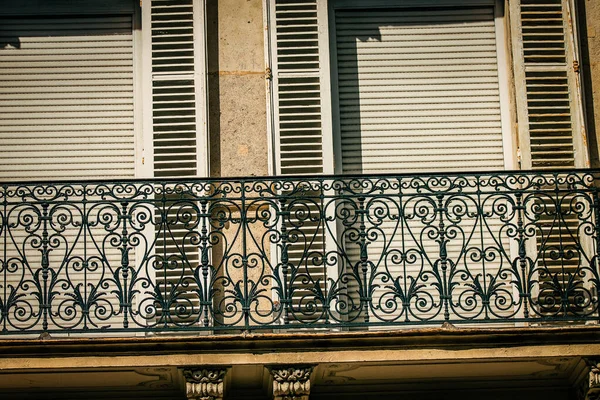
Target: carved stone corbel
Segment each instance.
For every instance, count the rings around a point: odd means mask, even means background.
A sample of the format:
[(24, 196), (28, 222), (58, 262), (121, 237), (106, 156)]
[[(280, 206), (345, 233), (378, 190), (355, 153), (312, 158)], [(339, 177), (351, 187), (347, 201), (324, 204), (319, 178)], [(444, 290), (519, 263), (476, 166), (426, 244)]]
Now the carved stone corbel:
[(600, 400), (600, 361), (596, 360), (586, 359), (585, 361), (588, 368), (586, 376), (582, 380), (581, 384), (578, 389), (578, 397), (582, 400)]
[(227, 368), (211, 367), (189, 367), (182, 370), (186, 383), (186, 395), (188, 400), (223, 400), (224, 396), (224, 379), (227, 372)]
[(270, 368), (270, 371), (273, 378), (273, 390), (274, 400), (308, 400), (310, 392), (310, 376), (313, 370), (313, 366), (301, 365), (303, 366), (275, 366)]

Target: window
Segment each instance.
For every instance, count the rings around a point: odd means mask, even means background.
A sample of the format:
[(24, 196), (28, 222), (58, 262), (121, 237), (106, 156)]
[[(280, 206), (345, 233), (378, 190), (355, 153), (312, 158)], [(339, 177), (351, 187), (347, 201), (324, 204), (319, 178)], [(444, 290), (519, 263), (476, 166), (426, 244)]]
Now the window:
[(142, 10), (136, 1), (85, 0), (73, 3), (62, 0), (51, 0), (34, 7), (27, 1), (16, 1), (0, 9), (0, 65), (3, 77), (0, 82), (0, 178), (11, 180), (93, 178), (131, 178), (137, 176), (170, 176), (189, 177), (206, 175), (206, 149), (204, 89), (203, 3), (195, 0), (156, 0), (145, 2)]
[(523, 155), (522, 168), (583, 167), (588, 163), (581, 120), (579, 95), (575, 82), (578, 78), (573, 71), (575, 56), (568, 1), (559, 0), (510, 2), (510, 6), (494, 0), (444, 1), (414, 0), (332, 0), (328, 2), (272, 0), (270, 4), (272, 25), (274, 142), (275, 174), (359, 173), (507, 169), (517, 168), (518, 153)]
[[(207, 175), (205, 101), (204, 2), (197, 0), (154, 0), (141, 2), (120, 0), (40, 1), (17, 0), (3, 5), (0, 17), (0, 181), (107, 179), (119, 180), (137, 177), (177, 177), (182, 179)], [(117, 275), (123, 259), (128, 257), (129, 267), (146, 262), (148, 276), (165, 295), (170, 281), (176, 281), (197, 262), (197, 248), (185, 243), (187, 259), (169, 264), (160, 276), (152, 277), (170, 255), (179, 254), (187, 232), (175, 206), (167, 198), (164, 215), (156, 212), (153, 223), (147, 223), (155, 210), (151, 205), (137, 204), (138, 212), (146, 216), (145, 233), (156, 237), (146, 249), (130, 243), (124, 258), (111, 237), (110, 221), (117, 221), (119, 212), (117, 206), (101, 194), (75, 190), (64, 206), (50, 206), (47, 227), (53, 244), (48, 261), (57, 281), (89, 301), (98, 290), (110, 293), (107, 277)], [(36, 299), (28, 290), (32, 278), (44, 262), (36, 243), (38, 233), (33, 221), (43, 213), (34, 204), (10, 205), (2, 222), (11, 226), (11, 238), (0, 249), (13, 266), (4, 270), (5, 281), (17, 297), (36, 305)], [(101, 325), (119, 324), (117, 299), (97, 301), (95, 319)], [(65, 304), (72, 300), (64, 290), (55, 302)], [(78, 317), (63, 323), (76, 325)]]
[[(588, 160), (580, 114), (581, 107), (574, 69), (575, 49), (570, 20), (570, 2), (561, 0), (506, 2), (491, 0), (328, 0), (271, 0), (270, 16), (272, 23), (274, 146), (275, 173), (283, 175), (301, 174), (311, 176), (326, 173), (358, 174), (487, 171), (507, 169), (539, 169), (586, 167)], [(575, 232), (578, 223), (573, 216), (563, 217), (554, 205), (545, 202), (546, 215), (538, 217), (536, 235), (540, 280), (545, 284), (550, 276), (565, 284), (568, 276), (578, 269), (578, 259), (566, 257), (548, 262), (557, 240)], [(399, 241), (404, 239), (407, 248), (432, 249), (432, 261), (437, 258), (437, 246), (432, 239), (416, 243), (422, 225), (414, 216), (406, 218), (405, 227), (419, 233), (402, 238), (395, 234), (398, 223), (386, 220), (374, 228), (368, 255), (374, 271), (381, 272), (383, 260), (391, 253), (381, 243), (387, 236), (389, 248), (400, 248)], [(358, 240), (347, 233), (356, 227), (337, 223), (337, 232), (325, 232), (323, 228), (304, 227), (303, 237), (327, 237), (316, 251), (324, 254), (339, 250), (341, 270), (352, 271), (360, 258)], [(489, 217), (479, 239), (484, 248), (493, 242), (492, 234), (503, 226), (498, 217)], [(303, 256), (289, 262), (317, 277), (323, 269)], [(378, 288), (407, 273), (393, 266), (387, 271), (386, 281), (374, 282)], [(349, 296), (358, 299), (359, 278), (345, 280)], [(461, 249), (448, 244), (448, 258), (457, 261)], [(423, 262), (408, 272), (414, 276), (432, 267)], [(463, 257), (462, 261), (475, 273), (481, 265)], [(401, 213), (382, 200), (381, 207), (394, 216)], [(500, 271), (500, 267), (496, 260), (485, 265), (488, 270)], [(345, 211), (348, 215), (360, 207), (351, 203)]]

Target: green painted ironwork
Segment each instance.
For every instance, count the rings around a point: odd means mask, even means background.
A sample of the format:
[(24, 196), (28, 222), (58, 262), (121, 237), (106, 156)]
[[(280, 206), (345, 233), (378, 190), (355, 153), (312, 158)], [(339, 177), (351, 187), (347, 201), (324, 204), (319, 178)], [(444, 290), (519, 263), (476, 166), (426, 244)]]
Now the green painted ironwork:
[(356, 176), (283, 177), (165, 180), (0, 183), (0, 327), (2, 334), (30, 333), (215, 331), (226, 330), (365, 329), (439, 325), (446, 321), (456, 324), (535, 324), (598, 321), (599, 309), (600, 194), (598, 188), (599, 170), (572, 171)]

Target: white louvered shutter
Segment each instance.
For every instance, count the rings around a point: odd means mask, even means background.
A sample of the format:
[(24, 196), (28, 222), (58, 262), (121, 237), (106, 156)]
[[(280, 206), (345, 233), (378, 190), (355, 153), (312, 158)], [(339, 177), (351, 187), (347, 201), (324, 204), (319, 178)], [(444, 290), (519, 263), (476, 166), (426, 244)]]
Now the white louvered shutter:
[(0, 180), (52, 179), (113, 178), (130, 178), (134, 176), (133, 64), (132, 15), (64, 15), (60, 16), (0, 16), (0, 142)]
[(200, 3), (194, 0), (151, 0), (151, 7), (152, 118), (154, 153), (154, 177), (193, 177), (206, 174), (206, 160), (198, 160), (201, 146), (205, 146), (203, 139), (204, 125), (202, 110), (203, 77), (201, 64), (204, 59), (202, 52), (203, 47), (197, 39), (201, 30)]
[[(342, 7), (345, 3), (340, 1), (341, 8), (335, 10), (335, 43), (341, 160), (341, 169), (344, 174), (459, 172), (505, 169), (501, 112), (498, 51), (503, 39), (496, 31), (494, 2), (484, 1), (466, 7), (458, 1), (445, 3), (443, 8), (430, 1), (421, 8), (368, 8), (369, 2), (364, 2), (362, 8)], [(395, 310), (385, 300), (396, 302), (389, 293), (390, 282), (416, 280), (439, 302), (439, 295), (430, 283), (419, 281), (423, 272), (433, 270), (433, 263), (439, 256), (439, 244), (423, 233), (424, 225), (419, 218), (409, 216), (417, 205), (410, 190), (404, 191), (403, 211), (392, 201), (382, 200), (379, 205), (387, 210), (391, 216), (407, 213), (407, 220), (386, 218), (380, 226), (367, 224), (369, 235), (368, 258), (377, 274), (372, 284), (378, 286), (373, 295), (373, 309), (360, 315), (373, 321), (379, 318), (392, 319), (402, 311), (401, 305)], [(468, 270), (473, 274), (499, 274), (499, 261), (470, 261), (463, 251), (465, 244), (459, 240), (449, 240), (448, 257), (456, 266), (456, 270)], [(495, 246), (492, 234), (497, 236), (501, 221), (487, 217), (484, 228), (477, 228), (482, 222), (464, 215), (461, 219), (461, 228), (474, 234), (468, 239), (472, 246)], [(359, 270), (360, 251), (357, 241), (348, 233), (345, 237), (346, 271)], [(422, 263), (392, 262), (394, 251), (425, 253)], [(452, 299), (470, 290), (468, 280), (463, 282), (456, 281)], [(348, 284), (348, 289), (355, 302), (359, 304), (358, 283), (352, 278)], [(369, 213), (374, 213), (378, 203), (374, 202)], [(423, 312), (420, 318), (432, 316)]]
[(330, 138), (324, 136), (331, 134), (323, 131), (323, 93), (327, 85), (323, 83), (322, 58), (327, 56), (320, 47), (320, 39), (318, 13), (319, 5), (317, 0), (271, 0), (271, 7), (273, 13), (272, 18), (274, 22), (273, 37), (274, 58), (272, 66), (273, 72), (275, 122), (276, 174), (291, 175), (301, 174), (312, 175), (330, 171), (331, 157)]
[[(183, 180), (200, 176), (206, 176), (208, 163), (206, 159), (203, 112), (204, 74), (203, 65), (204, 59), (202, 39), (203, 2), (195, 0), (150, 0), (148, 9), (150, 22), (151, 56), (153, 172), (155, 178), (178, 178)], [(198, 288), (192, 278), (199, 259), (197, 245), (192, 244), (189, 227), (192, 222), (181, 221), (182, 216), (186, 211), (195, 216), (194, 202), (183, 202), (178, 194), (166, 199), (166, 221), (157, 216), (155, 252), (159, 268), (155, 282), (163, 298), (169, 300), (170, 317), (163, 315), (162, 310), (157, 310), (161, 324), (192, 322), (199, 308), (199, 298), (193, 291)], [(176, 313), (186, 308), (189, 321)]]
[[(321, 13), (326, 9), (326, 2), (318, 0), (270, 0), (272, 28), (271, 42), (273, 50), (272, 68), (273, 72), (273, 96), (275, 123), (274, 135), (275, 161), (275, 172), (279, 175), (304, 175), (308, 177), (333, 172), (332, 134), (330, 128), (329, 108), (325, 94), (328, 90), (327, 65), (327, 39), (320, 30)], [(299, 211), (307, 205), (311, 218), (318, 219), (322, 211), (319, 200), (320, 192), (308, 191), (296, 202), (290, 200), (287, 206), (292, 215), (284, 222), (290, 235), (298, 234), (299, 240), (289, 246), (289, 269), (296, 271), (287, 276), (288, 286), (295, 289), (292, 294), (292, 310), (287, 317), (289, 321), (317, 322), (322, 319), (323, 305), (317, 301), (313, 313), (304, 305), (314, 297), (311, 291), (317, 284), (325, 291), (326, 272), (323, 266), (323, 255), (328, 244), (322, 222), (298, 221), (294, 216), (294, 211)], [(306, 277), (307, 283), (302, 283), (302, 276)], [(281, 248), (273, 249), (281, 255)]]
[(575, 63), (571, 16), (567, 0), (523, 0), (513, 6), (513, 20), (517, 22), (516, 30), (519, 35), (514, 47), (515, 72), (517, 91), (521, 147), (523, 151), (522, 168), (544, 169), (583, 167), (589, 166), (588, 150), (585, 146), (585, 133), (579, 117), (581, 106), (576, 83)]
[[(518, 35), (514, 48), (514, 55), (520, 146), (522, 150), (522, 168), (535, 170), (566, 169), (589, 167), (589, 159), (583, 123), (581, 119), (581, 105), (575, 69), (575, 58), (572, 16), (568, 0), (522, 0), (512, 6), (512, 19), (518, 24), (515, 28)], [(559, 208), (552, 200), (537, 199), (547, 211), (538, 217), (537, 225), (539, 229), (536, 236), (539, 272), (547, 269), (540, 277), (541, 287), (552, 287), (551, 278), (568, 288), (573, 278), (579, 276), (577, 272), (581, 262), (578, 252), (570, 255), (564, 249), (576, 249), (579, 245), (573, 238), (578, 236), (582, 229), (575, 213), (571, 210), (573, 197), (565, 195)], [(581, 236), (579, 240), (586, 247), (586, 238)], [(556, 304), (561, 305), (561, 300), (557, 294)], [(551, 308), (547, 307), (545, 311), (554, 312)], [(553, 191), (555, 187), (548, 187), (547, 190)], [(571, 298), (572, 305), (577, 302)]]

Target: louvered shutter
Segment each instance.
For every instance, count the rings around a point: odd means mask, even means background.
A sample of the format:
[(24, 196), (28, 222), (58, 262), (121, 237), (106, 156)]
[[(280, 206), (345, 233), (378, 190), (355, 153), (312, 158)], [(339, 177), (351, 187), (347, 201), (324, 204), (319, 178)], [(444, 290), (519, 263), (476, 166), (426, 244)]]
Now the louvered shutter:
[[(515, 23), (514, 29), (518, 36), (514, 46), (515, 77), (517, 92), (517, 106), (519, 121), (519, 135), (522, 157), (521, 168), (538, 170), (589, 167), (589, 159), (584, 130), (580, 112), (581, 108), (575, 63), (573, 27), (571, 11), (567, 0), (522, 0), (512, 5), (512, 19)], [(578, 251), (569, 254), (568, 249), (578, 249), (576, 238), (581, 231), (580, 222), (571, 209), (573, 196), (553, 195), (539, 198), (535, 201), (547, 211), (536, 217), (538, 230), (536, 236), (537, 258), (537, 270), (540, 282), (540, 291), (548, 296), (539, 309), (544, 313), (557, 312), (562, 302), (560, 291), (569, 289), (570, 304), (576, 304), (573, 279), (577, 279), (581, 261)], [(553, 192), (558, 188), (551, 186), (543, 189)], [(559, 189), (567, 191), (566, 185)], [(587, 240), (580, 237), (582, 244)], [(554, 296), (555, 302), (548, 300)]]
[(323, 83), (324, 69), (323, 62), (327, 63), (326, 41), (319, 29), (319, 16), (325, 3), (314, 0), (271, 0), (272, 18), (274, 24), (272, 39), (274, 57), (272, 65), (273, 75), (275, 129), (274, 136), (276, 152), (276, 173), (283, 175), (305, 174), (310, 175), (332, 172), (331, 133), (327, 131), (326, 115), (328, 106), (324, 102), (324, 94), (327, 90), (327, 84)]
[(95, 178), (99, 176), (110, 178), (134, 177), (133, 64), (132, 15), (104, 15), (82, 16), (28, 16), (0, 17), (0, 43), (4, 44), (0, 51), (0, 179), (5, 180)]
[[(272, 26), (271, 46), (273, 50), (272, 70), (273, 82), (275, 173), (282, 175), (304, 175), (308, 177), (333, 172), (333, 152), (329, 105), (327, 100), (328, 86), (328, 41), (320, 25), (325, 19), (327, 2), (318, 0), (270, 0), (270, 6)], [(306, 190), (298, 200), (290, 199), (284, 207), (291, 215), (282, 222), (291, 236), (297, 235), (298, 240), (290, 245), (287, 251), (289, 272), (287, 276), (291, 309), (286, 313), (290, 324), (301, 320), (306, 323), (322, 320), (324, 309), (319, 301), (314, 302), (316, 306), (312, 308), (305, 305), (313, 302), (315, 287), (320, 286), (320, 291), (325, 291), (326, 272), (323, 266), (325, 248), (329, 246), (320, 217), (322, 210), (318, 191)], [(302, 221), (295, 217), (295, 212), (302, 214), (303, 210), (309, 211), (309, 218)], [(281, 256), (281, 246), (275, 250)]]
[(200, 149), (205, 147), (203, 132), (205, 132), (202, 110), (203, 96), (203, 74), (202, 67), (204, 58), (200, 32), (202, 17), (201, 2), (190, 0), (151, 0), (151, 10), (152, 115), (153, 121), (154, 169), (154, 177), (193, 177), (206, 175), (207, 159), (198, 160)]
[(585, 146), (583, 127), (579, 117), (580, 103), (576, 82), (574, 50), (571, 17), (567, 0), (522, 0), (513, 5), (513, 19), (516, 25), (515, 30), (519, 35), (514, 47), (514, 53), (520, 133), (520, 143), (523, 155), (522, 167), (539, 169), (584, 167), (589, 166), (588, 150)]
[[(498, 49), (504, 43), (496, 28), (494, 2), (481, 1), (466, 7), (461, 1), (445, 2), (441, 8), (436, 2), (421, 2), (422, 7), (369, 8), (369, 1), (361, 3), (362, 8), (351, 8), (340, 0), (335, 11), (335, 50), (341, 157), (341, 169), (344, 174), (408, 173), (501, 170), (505, 168), (501, 107)], [(378, 207), (387, 210), (391, 217), (401, 215), (406, 218), (384, 218), (380, 225), (367, 218), (368, 260), (372, 265), (367, 278), (375, 288), (371, 309), (354, 309), (351, 317), (365, 320), (394, 319), (403, 311), (389, 293), (390, 281), (408, 282), (412, 278), (424, 285), (422, 291), (431, 291), (432, 299), (440, 295), (429, 282), (421, 282), (422, 277), (434, 269), (433, 263), (439, 256), (439, 245), (434, 239), (427, 239), (424, 222), (413, 214), (420, 196), (406, 187), (402, 203), (391, 190), (390, 198), (397, 201), (367, 199), (365, 206), (373, 219)], [(465, 243), (460, 240), (449, 240), (448, 256), (456, 271), (467, 270), (472, 274), (498, 275), (501, 267), (499, 260), (469, 260), (464, 252)], [(466, 241), (474, 246), (492, 246), (502, 224), (497, 218), (487, 218), (485, 222), (465, 215), (460, 217), (462, 230), (473, 233)], [(360, 248), (356, 235), (350, 234), (354, 226), (340, 233), (345, 242), (345, 271), (359, 270)], [(396, 251), (423, 255), (422, 263), (392, 262)], [(360, 304), (359, 277), (353, 277), (348, 282), (348, 291), (356, 304)], [(454, 279), (453, 298), (470, 289), (468, 280)], [(440, 311), (433, 306), (428, 317)]]
[[(204, 113), (204, 48), (202, 40), (203, 2), (195, 0), (151, 0), (146, 10), (150, 25), (152, 101), (153, 173), (156, 178), (177, 178), (184, 179), (207, 175), (207, 168)], [(160, 295), (168, 302), (165, 306), (171, 311), (166, 315), (163, 309), (156, 310), (160, 324), (180, 323), (193, 323), (199, 308), (199, 298), (195, 292), (197, 285), (193, 279), (194, 271), (198, 264), (198, 246), (191, 243), (193, 222), (181, 217), (187, 212), (196, 216), (195, 203), (175, 194), (166, 196), (164, 214), (157, 211), (155, 254), (158, 268), (155, 283)]]

